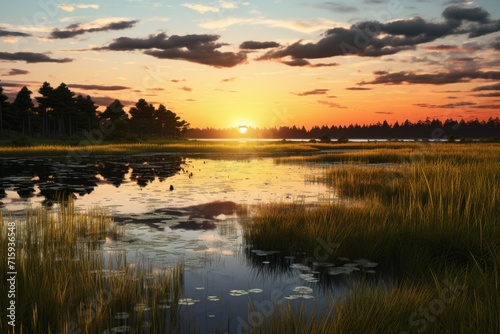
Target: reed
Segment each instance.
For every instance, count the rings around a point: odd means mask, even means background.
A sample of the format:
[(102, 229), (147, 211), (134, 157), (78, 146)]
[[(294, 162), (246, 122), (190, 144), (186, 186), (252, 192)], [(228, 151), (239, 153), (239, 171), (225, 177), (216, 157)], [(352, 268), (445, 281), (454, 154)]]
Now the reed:
[(109, 155), (126, 155), (142, 153), (223, 153), (228, 154), (267, 154), (271, 153), (282, 154), (286, 152), (291, 153), (296, 153), (318, 151), (317, 147), (304, 143), (280, 142), (259, 142), (258, 141), (236, 141), (232, 142), (224, 141), (177, 141), (122, 144), (124, 143), (92, 145), (86, 144), (78, 145), (43, 145), (24, 147), (12, 147), (8, 146), (0, 148), (0, 156), (6, 157), (19, 156), (62, 156)]
[[(353, 152), (341, 158), (354, 163), (335, 164), (319, 182), (326, 182), (334, 187), (342, 201), (336, 204), (307, 207), (299, 205), (277, 204), (262, 206), (245, 232), (247, 242), (258, 249), (314, 254), (319, 238), (339, 246), (331, 249), (329, 261), (336, 262), (339, 257), (366, 258), (379, 262), (382, 268), (392, 270), (393, 285), (389, 289), (368, 283), (356, 287), (345, 300), (338, 300), (326, 313), (336, 315), (323, 321), (321, 313), (313, 314), (311, 321), (292, 328), (286, 326), (293, 323), (294, 312), (284, 307), (276, 311), (279, 316), (268, 321), (261, 331), (305, 333), (310, 332), (335, 332), (342, 333), (365, 332), (441, 332), (458, 333), (475, 332), (494, 333), (500, 322), (498, 289), (500, 256), (500, 226), (497, 221), (500, 216), (500, 157), (498, 145), (453, 145), (424, 153), (424, 159), (406, 159), (409, 153), (406, 148), (395, 150), (388, 160), (394, 160), (390, 165), (362, 165), (355, 159), (371, 156), (374, 152)], [(442, 312), (427, 319), (420, 312), (431, 304), (439, 307), (440, 294), (444, 283), (456, 281), (464, 287), (452, 302), (446, 303)], [(399, 152), (403, 158), (397, 164)]]
[[(151, 332), (164, 331), (177, 325), (176, 302), (172, 301), (172, 307), (168, 310), (160, 307), (166, 299), (179, 298), (181, 284), (179, 274), (183, 267), (179, 265), (163, 271), (155, 271), (149, 266), (136, 264), (135, 268), (126, 263), (126, 252), (118, 250), (103, 251), (102, 246), (107, 233), (120, 233), (104, 210), (94, 208), (80, 213), (71, 202), (56, 212), (41, 208), (27, 211), (25, 219), (1, 219), (0, 238), (2, 246), (7, 244), (6, 225), (10, 222), (16, 222), (16, 264), (17, 276), (16, 299), (16, 333), (102, 333), (106, 330), (124, 325), (131, 326), (131, 330), (137, 330), (146, 322), (151, 324)], [(14, 329), (6, 323), (5, 318), (0, 319), (0, 333), (14, 333)], [(7, 258), (6, 247), (1, 247), (0, 255), (3, 259)], [(2, 309), (6, 309), (8, 300), (2, 297), (0, 304)], [(8, 273), (6, 260), (0, 266), (3, 273)], [(3, 283), (0, 290), (3, 296), (7, 296), (7, 288)]]

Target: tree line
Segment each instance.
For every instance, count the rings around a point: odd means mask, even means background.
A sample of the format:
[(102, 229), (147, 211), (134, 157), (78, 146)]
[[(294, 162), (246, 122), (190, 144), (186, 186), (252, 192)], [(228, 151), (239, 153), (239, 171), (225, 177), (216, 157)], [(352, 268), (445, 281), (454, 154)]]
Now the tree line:
[[(326, 141), (333, 139), (436, 139), (490, 139), (494, 140), (500, 138), (500, 121), (498, 117), (480, 121), (476, 119), (467, 121), (463, 120), (446, 119), (444, 122), (438, 119), (430, 119), (414, 122), (407, 120), (401, 123), (397, 122), (390, 124), (386, 121), (365, 125), (353, 124), (346, 126), (327, 125), (315, 126), (308, 130), (304, 127), (288, 126), (269, 128), (257, 128), (249, 127), (244, 136), (248, 138), (277, 139), (312, 139)], [(237, 128), (218, 129), (212, 128), (193, 128), (187, 132), (186, 137), (194, 139), (209, 138), (242, 138)]]
[(13, 102), (9, 102), (0, 85), (0, 139), (13, 138), (20, 136), (44, 138), (79, 138), (84, 131), (90, 132), (104, 122), (111, 122), (113, 131), (107, 134), (107, 139), (128, 139), (148, 137), (169, 138), (182, 138), (189, 128), (189, 123), (181, 118), (174, 112), (161, 105), (156, 108), (144, 99), (139, 99), (137, 103), (126, 112), (122, 103), (117, 98), (102, 112), (98, 112), (98, 107), (90, 96), (76, 95), (66, 84), (62, 83), (56, 88), (52, 87), (49, 82), (44, 82), (33, 100), (31, 91), (25, 86), (20, 89)]

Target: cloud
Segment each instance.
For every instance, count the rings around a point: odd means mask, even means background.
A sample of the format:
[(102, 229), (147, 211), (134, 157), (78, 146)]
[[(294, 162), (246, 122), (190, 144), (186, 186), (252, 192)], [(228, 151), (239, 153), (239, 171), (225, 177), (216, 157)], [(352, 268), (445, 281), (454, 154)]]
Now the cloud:
[(358, 11), (357, 7), (352, 6), (344, 4), (337, 2), (322, 2), (324, 3), (316, 4), (315, 7), (328, 10), (337, 13), (350, 13)]
[(250, 41), (246, 41), (244, 42), (239, 45), (240, 49), (254, 50), (272, 48), (279, 47), (280, 45), (279, 43), (271, 41), (265, 42)]
[(223, 52), (216, 50), (227, 44), (217, 42), (221, 36), (204, 34), (200, 35), (196, 34), (182, 36), (174, 35), (168, 37), (164, 32), (157, 35), (151, 35), (146, 38), (135, 38), (121, 37), (116, 39), (106, 47), (93, 49), (97, 50), (124, 51), (142, 50), (146, 54), (161, 59), (183, 60), (195, 63), (207, 65), (219, 68), (224, 67), (233, 67), (237, 65), (245, 63), (247, 60), (246, 52)]
[(500, 71), (488, 71), (473, 70), (469, 71), (456, 71), (444, 72), (429, 74), (420, 74), (410, 71), (404, 71), (391, 73), (387, 73), (379, 75), (373, 80), (369, 82), (360, 82), (359, 85), (374, 84), (390, 84), (397, 85), (406, 83), (411, 84), (426, 84), (441, 85), (446, 84), (468, 82), (475, 79), (491, 79), (500, 77)]
[(338, 27), (327, 30), (319, 41), (304, 43), (300, 40), (290, 45), (269, 51), (259, 58), (259, 60), (278, 60), (289, 56), (295, 59), (312, 59), (351, 55), (355, 55), (363, 57), (377, 57), (395, 54), (403, 51), (415, 49), (417, 45), (427, 43), (443, 37), (462, 34), (468, 34), (470, 38), (476, 37), (495, 32), (500, 31), (500, 20), (490, 21), (489, 13), (478, 7), (470, 8), (465, 8), (450, 6), (443, 11), (442, 15), (445, 20), (437, 23), (427, 21), (419, 17), (397, 20), (386, 23), (375, 21), (365, 21), (357, 23), (348, 28)]
[(193, 90), (192, 88), (185, 86), (181, 87), (178, 89), (182, 90), (190, 92)]
[(70, 38), (87, 33), (99, 32), (103, 31), (120, 30), (127, 29), (133, 27), (139, 20), (131, 20), (129, 21), (124, 21), (112, 22), (104, 25), (100, 27), (90, 28), (83, 28), (78, 23), (67, 26), (65, 30), (54, 29), (50, 34), (51, 38), (58, 39), (63, 39)]
[(298, 96), (321, 95), (323, 95), (329, 92), (329, 89), (316, 89), (308, 91), (307, 91), (300, 93), (291, 93)]
[(500, 92), (491, 92), (489, 93), (475, 94), (472, 96), (477, 97), (500, 97)]
[(496, 84), (481, 86), (475, 88), (471, 91), (477, 91), (494, 90), (500, 90), (500, 83), (496, 83)]
[(438, 45), (424, 46), (423, 49), (431, 51), (453, 51), (462, 50), (456, 45), (447, 45), (442, 44)]
[(30, 72), (26, 70), (12, 68), (8, 73), (2, 75), (9, 76), (22, 75), (29, 74)]
[(485, 23), (489, 22), (489, 18), (490, 14), (486, 11), (479, 7), (467, 8), (469, 7), (463, 7), (459, 5), (453, 5), (448, 7), (443, 11), (442, 15), (445, 19), (450, 20), (455, 20), (460, 21), (464, 20), (474, 22), (478, 22)]
[(394, 114), (394, 112), (387, 112), (383, 111), (374, 112), (377, 114), (390, 115)]
[(181, 6), (185, 7), (198, 12), (202, 14), (209, 12), (218, 12), (219, 10), (219, 8), (211, 6), (209, 6), (201, 4), (197, 4), (185, 3), (186, 4), (181, 4)]
[(29, 37), (32, 35), (25, 33), (21, 32), (11, 31), (0, 29), (0, 37)]
[(440, 105), (427, 104), (425, 103), (413, 104), (416, 106), (428, 108), (437, 108), (450, 109), (462, 107), (474, 106), (477, 104), (473, 102), (467, 102), (465, 101), (463, 102), (452, 103)]
[(347, 107), (340, 105), (340, 104), (325, 100), (317, 100), (317, 104), (318, 103), (328, 106), (330, 108), (337, 108), (344, 109)]
[(58, 7), (60, 9), (67, 12), (72, 12), (76, 9), (74, 8), (83, 9), (99, 9), (100, 7), (100, 5), (94, 4), (59, 4)]
[(304, 59), (294, 59), (290, 60), (285, 60), (281, 61), (281, 63), (294, 67), (309, 67), (313, 68), (322, 67), (328, 67), (337, 66), (340, 64), (338, 63), (322, 63), (312, 64), (308, 61)]
[(114, 85), (115, 86), (96, 85), (76, 84), (68, 84), (68, 87), (80, 89), (91, 90), (110, 91), (114, 91), (130, 89), (130, 87)]
[(65, 58), (55, 59), (51, 58), (45, 54), (41, 53), (25, 52), (18, 52), (14, 53), (0, 52), (0, 60), (17, 61), (24, 61), (27, 63), (56, 62), (54, 63), (66, 63), (74, 61), (72, 58)]
[(322, 30), (341, 25), (337, 22), (322, 18), (320, 18), (313, 20), (300, 19), (284, 20), (260, 18), (246, 18), (230, 17), (222, 19), (209, 21), (199, 24), (199, 27), (206, 29), (220, 30), (235, 25), (250, 25), (265, 26), (273, 28), (281, 28), (303, 33), (313, 33)]
[(472, 108), (477, 109), (500, 109), (500, 105), (493, 105), (489, 104), (491, 105), (477, 105), (472, 107)]
[(346, 90), (357, 91), (361, 91), (372, 90), (372, 88), (362, 87), (350, 87), (346, 88)]
[(500, 51), (500, 36), (499, 36), (497, 37), (496, 37), (494, 41), (491, 44), (491, 48), (496, 49), (494, 50)]
[(236, 80), (236, 78), (234, 77), (230, 77), (232, 78), (226, 78), (221, 80), (221, 82), (232, 82)]

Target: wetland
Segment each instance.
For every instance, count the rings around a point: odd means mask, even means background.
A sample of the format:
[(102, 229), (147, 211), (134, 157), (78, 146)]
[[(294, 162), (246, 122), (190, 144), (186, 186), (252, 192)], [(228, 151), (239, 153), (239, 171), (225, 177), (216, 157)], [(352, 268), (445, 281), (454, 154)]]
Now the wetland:
[[(451, 332), (465, 332), (475, 327), (491, 333), (499, 324), (498, 270), (500, 261), (499, 192), (500, 145), (492, 144), (407, 143), (307, 144), (260, 144), (224, 143), (222, 147), (204, 143), (202, 148), (150, 149), (110, 154), (104, 150), (69, 161), (65, 154), (46, 156), (8, 153), (0, 161), (1, 230), (2, 246), (7, 239), (8, 223), (16, 222), (18, 330), (37, 333), (105, 333), (120, 332), (149, 333), (332, 332), (436, 332), (445, 328)], [(444, 288), (454, 292), (444, 302), (440, 297)], [(7, 329), (3, 318), (0, 327)]]

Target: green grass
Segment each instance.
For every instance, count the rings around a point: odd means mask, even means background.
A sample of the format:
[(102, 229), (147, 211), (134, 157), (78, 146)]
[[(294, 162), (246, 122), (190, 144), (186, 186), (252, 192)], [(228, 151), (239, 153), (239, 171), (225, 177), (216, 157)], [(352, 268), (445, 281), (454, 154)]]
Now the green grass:
[[(119, 325), (114, 317), (119, 312), (129, 312), (128, 326), (132, 324), (132, 318), (136, 322), (134, 330), (140, 329), (144, 315), (141, 310), (135, 310), (136, 305), (143, 303), (153, 310), (157, 310), (161, 300), (171, 296), (177, 301), (180, 296), (180, 275), (183, 267), (179, 265), (152, 277), (148, 269), (142, 266), (132, 267), (125, 264), (126, 253), (114, 255), (115, 269), (110, 271), (110, 258), (100, 250), (106, 233), (121, 234), (102, 210), (92, 209), (87, 212), (76, 212), (71, 202), (65, 207), (55, 213), (42, 208), (35, 210), (28, 210), (25, 219), (21, 220), (2, 218), (0, 232), (0, 258), (7, 259), (7, 229), (9, 222), (16, 221), (16, 264), (17, 276), (16, 299), (16, 322), (15, 333), (64, 333), (70, 332), (89, 333), (101, 333), (105, 330)], [(153, 311), (150, 316), (153, 333), (165, 330), (165, 311)], [(7, 284), (2, 284), (0, 288), (0, 307), (4, 310), (8, 307)], [(175, 328), (177, 316), (177, 304), (174, 300), (168, 316), (171, 324), (171, 329)], [(7, 325), (7, 318), (3, 316), (0, 320), (0, 333), (14, 333), (11, 326)], [(2, 261), (0, 267), (3, 273), (8, 273), (7, 261)]]
[[(407, 159), (411, 152), (406, 148), (388, 150), (379, 149), (339, 154), (330, 154), (326, 157), (296, 158), (292, 160), (326, 161), (343, 161), (343, 164), (335, 165), (319, 180), (335, 187), (340, 198), (344, 199), (342, 203), (313, 207), (279, 204), (262, 206), (251, 224), (246, 227), (245, 238), (254, 248), (278, 250), (288, 253), (295, 251), (313, 254), (319, 244), (319, 238), (339, 245), (331, 249), (329, 261), (335, 262), (338, 257), (367, 258), (381, 263), (381, 268), (392, 268), (394, 281), (390, 290), (366, 283), (365, 287), (357, 287), (346, 300), (336, 303), (328, 313), (336, 315), (325, 321), (319, 313), (312, 322), (307, 322), (293, 328), (279, 327), (292, 322), (293, 312), (285, 308), (278, 311), (279, 317), (268, 321), (261, 331), (302, 333), (311, 332), (333, 332), (337, 333), (418, 331), (425, 326), (421, 315), (410, 316), (439, 296), (440, 286), (445, 280), (462, 282), (467, 288), (433, 321), (425, 320), (426, 331), (436, 333), (466, 333), (470, 332), (493, 333), (500, 325), (500, 297), (498, 293), (500, 260), (500, 145), (468, 145), (439, 145), (421, 154), (419, 159)], [(393, 162), (388, 165), (365, 166), (358, 162), (375, 162), (376, 152), (381, 155), (376, 161)]]

